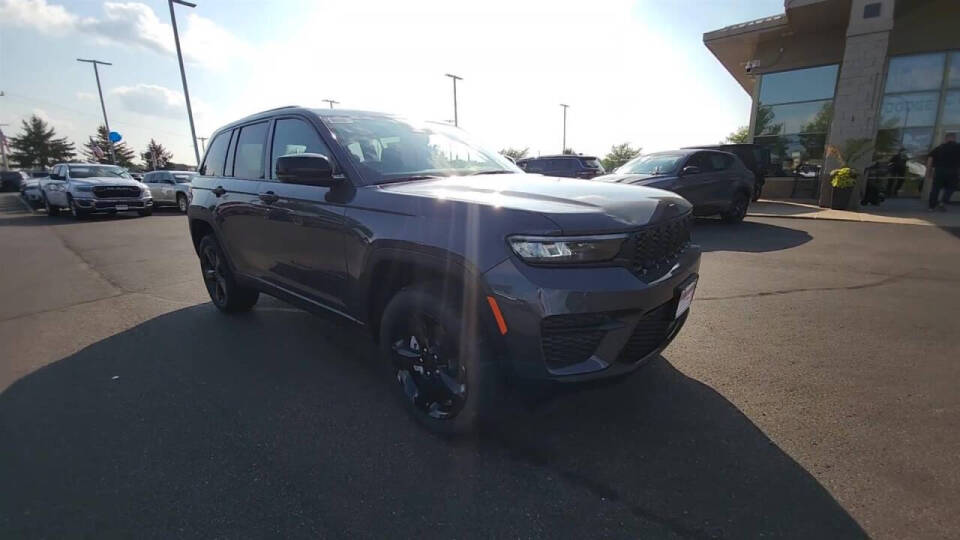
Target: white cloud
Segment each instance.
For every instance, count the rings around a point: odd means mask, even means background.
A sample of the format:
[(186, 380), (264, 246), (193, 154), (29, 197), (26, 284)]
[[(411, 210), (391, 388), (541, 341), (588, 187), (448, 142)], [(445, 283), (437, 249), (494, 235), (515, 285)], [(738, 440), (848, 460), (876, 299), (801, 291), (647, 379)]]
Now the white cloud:
[[(99, 42), (138, 46), (162, 55), (175, 54), (175, 44), (171, 25), (163, 21), (150, 6), (139, 2), (104, 2), (102, 17), (79, 17), (62, 6), (49, 3), (45, 0), (0, 0), (0, 25), (29, 27), (45, 33), (70, 31), (90, 35)], [(189, 13), (184, 24), (180, 23), (181, 43), (185, 61), (217, 69), (225, 68), (233, 60), (247, 56), (251, 49), (249, 45), (209, 19)]]
[(48, 32), (60, 31), (74, 28), (80, 22), (80, 18), (58, 5), (50, 5), (44, 0), (3, 0), (0, 4), (0, 22), (12, 25), (34, 27), (41, 31)]
[(154, 116), (174, 118), (179, 118), (185, 116), (185, 103), (182, 93), (161, 86), (149, 84), (138, 84), (134, 86), (123, 86), (112, 89), (108, 94), (116, 99), (128, 110), (149, 116)]
[(96, 99), (97, 97), (95, 94), (87, 92), (76, 92), (75, 96), (77, 100), (82, 101), (91, 101)]

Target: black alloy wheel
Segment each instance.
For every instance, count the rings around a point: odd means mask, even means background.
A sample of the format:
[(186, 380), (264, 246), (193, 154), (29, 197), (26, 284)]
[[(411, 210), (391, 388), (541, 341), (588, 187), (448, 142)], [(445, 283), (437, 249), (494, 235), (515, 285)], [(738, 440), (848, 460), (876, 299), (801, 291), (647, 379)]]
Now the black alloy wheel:
[(239, 286), (233, 277), (228, 263), (218, 243), (213, 235), (209, 234), (202, 239), (198, 249), (203, 279), (209, 295), (215, 306), (222, 311), (229, 313), (247, 311), (256, 304), (260, 293), (256, 290)]
[(747, 213), (750, 200), (748, 195), (744, 193), (739, 193), (734, 196), (734, 198), (729, 208), (722, 216), (724, 222), (733, 224), (741, 222), (745, 217)]
[(403, 393), (420, 412), (434, 419), (446, 419), (455, 417), (462, 409), (467, 398), (467, 375), (466, 366), (459, 362), (456, 336), (449, 335), (443, 325), (430, 315), (423, 313), (415, 313), (391, 332), (392, 366)]

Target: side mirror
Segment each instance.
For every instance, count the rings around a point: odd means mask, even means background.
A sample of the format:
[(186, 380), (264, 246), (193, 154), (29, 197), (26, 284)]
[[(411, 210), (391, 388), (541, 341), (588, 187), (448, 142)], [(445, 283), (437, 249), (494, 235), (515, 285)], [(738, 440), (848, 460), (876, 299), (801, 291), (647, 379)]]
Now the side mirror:
[(685, 166), (681, 172), (681, 176), (691, 175), (695, 174), (699, 174), (701, 171), (699, 167), (695, 166)]
[(282, 156), (277, 159), (275, 175), (280, 182), (288, 183), (329, 187), (337, 183), (333, 176), (333, 168), (329, 159), (322, 154), (310, 153)]

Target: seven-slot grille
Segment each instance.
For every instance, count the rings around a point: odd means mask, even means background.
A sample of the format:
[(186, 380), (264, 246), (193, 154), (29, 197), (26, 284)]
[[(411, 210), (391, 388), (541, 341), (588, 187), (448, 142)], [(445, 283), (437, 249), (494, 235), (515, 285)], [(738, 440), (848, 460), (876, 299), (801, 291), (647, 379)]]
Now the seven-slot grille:
[(644, 273), (671, 261), (684, 251), (690, 240), (690, 231), (693, 218), (691, 213), (686, 215), (646, 227), (633, 233), (627, 244), (627, 249), (633, 252), (629, 254), (634, 271)]
[(93, 192), (96, 197), (103, 198), (139, 198), (141, 192), (140, 188), (133, 186), (93, 186)]

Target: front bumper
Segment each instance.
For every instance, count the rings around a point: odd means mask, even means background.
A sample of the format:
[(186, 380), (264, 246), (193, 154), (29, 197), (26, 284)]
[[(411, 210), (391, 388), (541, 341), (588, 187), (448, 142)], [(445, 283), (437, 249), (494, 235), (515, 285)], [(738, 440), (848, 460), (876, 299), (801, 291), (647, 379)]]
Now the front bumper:
[[(152, 198), (131, 199), (123, 198), (110, 199), (98, 198), (74, 198), (77, 207), (83, 211), (91, 213), (104, 212), (111, 213), (121, 211), (135, 211), (153, 208), (153, 202)], [(124, 206), (126, 210), (121, 210)]]
[(530, 266), (512, 257), (488, 271), (484, 276), (499, 306), (508, 329), (501, 337), (501, 354), (510, 373), (519, 378), (572, 382), (612, 377), (630, 372), (664, 349), (677, 334), (687, 319), (690, 310), (675, 319), (677, 290), (698, 275), (701, 249), (692, 243), (665, 269), (642, 279), (629, 269), (622, 267), (587, 268), (547, 268)]

